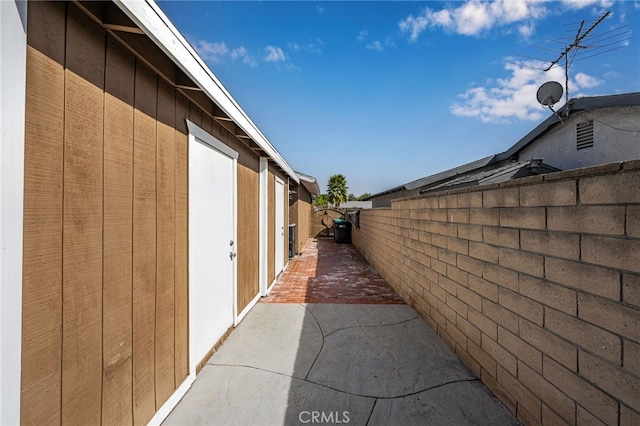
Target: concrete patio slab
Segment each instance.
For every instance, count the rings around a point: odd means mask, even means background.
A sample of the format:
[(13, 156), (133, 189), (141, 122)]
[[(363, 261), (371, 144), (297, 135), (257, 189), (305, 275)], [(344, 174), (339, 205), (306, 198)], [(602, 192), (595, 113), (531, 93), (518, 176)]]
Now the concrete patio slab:
[(508, 411), (469, 371), (411, 307), (404, 305), (307, 305), (271, 304), (257, 304), (204, 368), (191, 389), (166, 420), (166, 425), (228, 425), (337, 424), (400, 425), (413, 424), (508, 425), (519, 424)]
[[(421, 318), (416, 318), (404, 322), (385, 325), (354, 327), (341, 329), (326, 337), (321, 351), (309, 375), (307, 380), (356, 395), (386, 398), (397, 398), (446, 384), (464, 380), (475, 380), (473, 374), (465, 367), (440, 338)], [(377, 311), (384, 318), (384, 310)]]
[[(353, 396), (295, 378), (248, 367), (230, 367), (209, 365), (204, 368), (191, 389), (163, 424), (172, 426), (199, 425), (289, 425), (311, 423), (312, 416), (320, 417), (317, 413), (325, 413), (325, 418), (332, 416), (332, 423), (338, 423), (334, 420), (347, 420), (350, 425), (365, 425), (373, 409), (375, 399)], [(347, 418), (343, 418), (345, 410)]]
[(400, 398), (388, 399), (378, 399), (369, 421), (368, 425), (419, 425), (440, 426), (463, 425), (516, 425), (520, 424), (512, 415), (493, 395), (489, 394), (485, 386), (479, 381), (453, 383), (416, 394)]
[(296, 304), (288, 304), (272, 305), (259, 303), (251, 311), (210, 360), (208, 364), (242, 366), (247, 366), (285, 375), (304, 379), (308, 373), (322, 347), (323, 339), (322, 333), (318, 323), (308, 314), (304, 305)]
[(406, 321), (420, 317), (414, 309), (405, 304), (391, 304), (393, 305), (381, 304), (353, 305), (349, 306), (332, 304), (306, 304), (306, 308), (315, 316), (321, 326), (324, 338), (338, 330), (350, 327), (362, 327), (383, 325), (387, 325)]

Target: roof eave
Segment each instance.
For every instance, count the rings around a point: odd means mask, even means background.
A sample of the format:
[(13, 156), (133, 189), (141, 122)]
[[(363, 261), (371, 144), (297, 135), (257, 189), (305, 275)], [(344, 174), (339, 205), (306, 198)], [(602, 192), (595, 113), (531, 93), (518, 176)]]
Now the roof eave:
[(299, 177), (238, 104), (211, 71), (200, 57), (155, 2), (148, 0), (112, 0), (118, 6), (182, 71), (197, 84), (199, 88), (235, 122), (286, 174), (299, 184)]
[(635, 106), (640, 105), (640, 92), (634, 92), (625, 94), (602, 96), (579, 98), (574, 98), (569, 100), (569, 105), (564, 105), (558, 110), (556, 114), (551, 115), (511, 147), (507, 150), (497, 155), (494, 162), (510, 158), (551, 128), (561, 122), (559, 117), (568, 117), (574, 114), (594, 109), (630, 106)]

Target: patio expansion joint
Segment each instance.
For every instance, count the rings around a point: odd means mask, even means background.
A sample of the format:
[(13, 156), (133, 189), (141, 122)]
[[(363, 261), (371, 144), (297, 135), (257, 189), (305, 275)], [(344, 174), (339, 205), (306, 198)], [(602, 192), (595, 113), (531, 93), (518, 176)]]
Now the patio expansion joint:
[[(369, 325), (361, 325), (349, 326), (337, 329), (326, 335), (323, 334), (323, 337), (326, 338), (337, 332), (349, 329), (364, 328), (378, 328), (394, 326), (410, 322), (415, 320), (422, 319), (418, 316), (400, 321), (392, 323), (383, 324)], [(323, 342), (324, 344), (324, 338)]]
[(313, 317), (320, 331), (322, 338), (322, 342), (318, 351), (305, 377), (305, 381), (307, 381), (308, 377), (317, 361), (324, 347), (325, 341), (325, 335), (324, 330), (318, 319), (312, 311), (304, 304), (298, 304), (301, 306)]
[(304, 382), (341, 393), (346, 395), (377, 400), (390, 400), (399, 399), (427, 392), (457, 383), (472, 382), (478, 382), (481, 380), (477, 378), (454, 380), (442, 383), (426, 388), (404, 394), (389, 396), (380, 396), (348, 392), (325, 384), (279, 372), (249, 365), (235, 364), (226, 364), (212, 363), (208, 365), (220, 367), (243, 368), (255, 370), (277, 375)]
[(371, 418), (375, 410), (376, 405), (378, 401), (378, 399), (377, 397), (374, 401), (373, 405), (370, 412), (365, 425), (368, 426), (371, 420)]

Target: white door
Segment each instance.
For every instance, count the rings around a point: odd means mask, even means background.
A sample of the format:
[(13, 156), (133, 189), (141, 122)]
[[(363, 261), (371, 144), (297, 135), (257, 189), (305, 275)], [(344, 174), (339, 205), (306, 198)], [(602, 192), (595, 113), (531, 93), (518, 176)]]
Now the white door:
[(284, 266), (284, 209), (284, 188), (285, 190), (284, 182), (277, 178), (276, 177), (275, 192), (275, 270), (276, 276), (283, 270)]
[(236, 312), (235, 294), (236, 290), (236, 169), (237, 153), (189, 122), (190, 137), (189, 146), (189, 284), (190, 304), (189, 309), (192, 370), (207, 354), (215, 344), (234, 323)]

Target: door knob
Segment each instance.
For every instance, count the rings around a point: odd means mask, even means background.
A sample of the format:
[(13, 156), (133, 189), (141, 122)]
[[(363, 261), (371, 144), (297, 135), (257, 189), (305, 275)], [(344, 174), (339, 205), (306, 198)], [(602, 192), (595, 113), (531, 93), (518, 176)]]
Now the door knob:
[(233, 260), (233, 258), (237, 256), (237, 253), (236, 253), (232, 251), (231, 253), (230, 251), (230, 259)]

